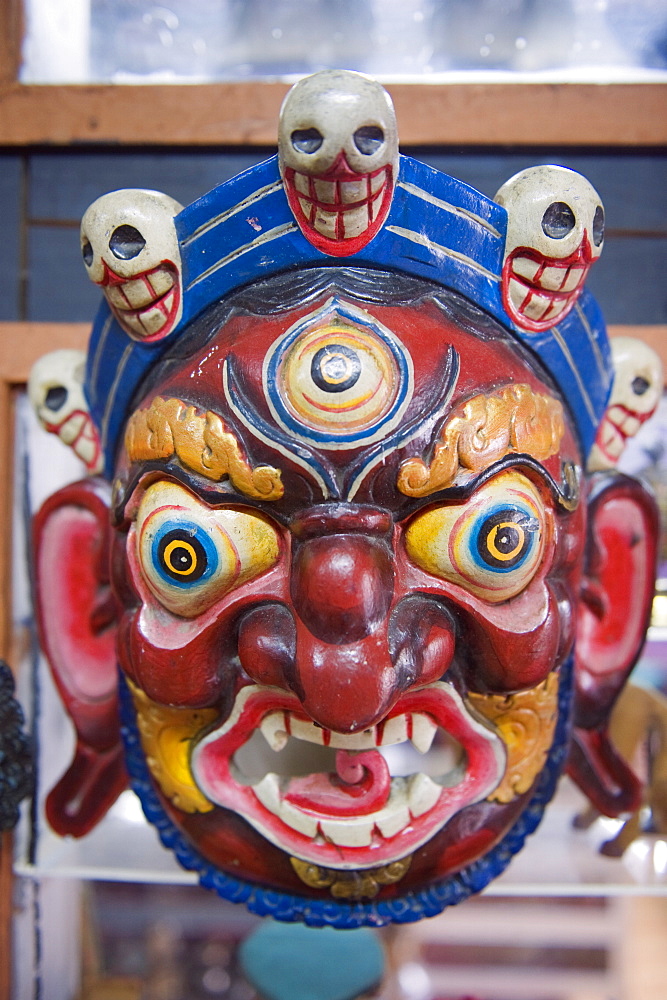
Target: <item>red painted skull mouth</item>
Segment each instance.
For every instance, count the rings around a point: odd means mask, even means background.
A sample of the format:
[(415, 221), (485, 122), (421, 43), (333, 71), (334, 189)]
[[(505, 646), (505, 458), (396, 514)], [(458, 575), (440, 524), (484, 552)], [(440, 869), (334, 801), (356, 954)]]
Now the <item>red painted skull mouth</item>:
[(312, 245), (330, 255), (345, 256), (355, 253), (369, 243), (379, 230), (389, 210), (393, 192), (393, 170), (391, 165), (385, 165), (370, 173), (357, 173), (348, 166), (342, 153), (332, 168), (323, 175), (306, 174), (287, 167), (284, 177), (288, 201), (301, 230)]
[(628, 438), (635, 436), (641, 427), (655, 412), (655, 408), (645, 413), (637, 413), (620, 404), (616, 404), (609, 407), (600, 426), (596, 440), (597, 445), (608, 460), (615, 463), (620, 457), (625, 447)]
[(502, 282), (503, 300), (506, 311), (520, 327), (533, 331), (542, 331), (550, 328), (563, 319), (573, 307), (582, 290), (589, 270), (593, 262), (588, 244), (585, 238), (579, 249), (565, 258), (546, 257), (531, 248), (521, 247), (514, 250), (504, 262)]
[[(381, 724), (351, 736), (325, 730), (306, 718), (297, 699), (279, 689), (249, 685), (240, 690), (233, 709), (225, 723), (202, 738), (192, 752), (192, 771), (199, 788), (212, 801), (241, 815), (268, 840), (289, 854), (323, 866), (340, 869), (368, 868), (402, 858), (432, 838), (445, 823), (463, 808), (486, 797), (498, 785), (505, 768), (505, 747), (498, 735), (470, 714), (451, 684), (440, 682), (402, 697)], [(279, 757), (289, 749), (301, 749), (302, 769), (283, 774)], [(429, 760), (430, 775), (414, 764), (415, 748)]]
[(179, 312), (180, 302), (180, 283), (177, 269), (171, 262), (165, 261), (156, 267), (126, 279), (114, 272), (105, 265), (105, 277), (100, 283), (109, 304), (120, 325), (131, 335), (143, 341), (149, 342), (163, 338), (173, 329)]
[(75, 410), (67, 415), (59, 424), (49, 423), (45, 424), (46, 429), (51, 433), (57, 434), (64, 443), (71, 447), (74, 452), (84, 463), (90, 472), (96, 472), (100, 471), (101, 451), (99, 436), (90, 415), (85, 410)]

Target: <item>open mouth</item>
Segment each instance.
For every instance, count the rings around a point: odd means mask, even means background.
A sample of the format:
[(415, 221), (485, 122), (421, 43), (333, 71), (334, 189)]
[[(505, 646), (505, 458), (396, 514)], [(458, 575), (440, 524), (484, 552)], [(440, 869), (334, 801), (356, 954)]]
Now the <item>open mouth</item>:
[(103, 290), (110, 306), (123, 329), (144, 341), (148, 341), (166, 336), (174, 326), (180, 303), (180, 289), (177, 269), (168, 262), (163, 262), (160, 266), (125, 281), (110, 271), (103, 285)]
[(509, 255), (503, 267), (503, 297), (505, 308), (518, 325), (536, 331), (547, 329), (564, 318), (574, 305), (582, 289), (591, 265), (590, 257), (581, 248), (567, 258), (547, 258), (528, 248), (519, 248)]
[(381, 724), (351, 736), (326, 730), (306, 719), (296, 698), (276, 688), (246, 686), (238, 693), (233, 711), (225, 723), (202, 738), (193, 750), (191, 769), (199, 788), (213, 802), (240, 814), (269, 841), (295, 857), (330, 868), (349, 869), (373, 867), (402, 858), (430, 839), (451, 817), (465, 807), (486, 797), (498, 784), (505, 770), (505, 747), (498, 734), (472, 716), (455, 690), (449, 683), (440, 682), (402, 697)]
[(366, 245), (375, 235), (386, 217), (392, 198), (392, 168), (389, 164), (367, 174), (357, 174), (344, 165), (320, 176), (314, 176), (288, 168), (285, 173), (285, 184), (290, 206), (302, 231), (313, 245), (331, 255), (349, 255)]

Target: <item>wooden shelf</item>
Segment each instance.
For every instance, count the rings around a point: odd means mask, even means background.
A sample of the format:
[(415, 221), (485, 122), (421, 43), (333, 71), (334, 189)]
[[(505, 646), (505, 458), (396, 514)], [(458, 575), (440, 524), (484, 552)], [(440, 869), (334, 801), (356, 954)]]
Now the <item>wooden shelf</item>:
[[(289, 85), (278, 82), (248, 82), (158, 85), (22, 85), (12, 81), (0, 86), (0, 144), (8, 147), (81, 143), (195, 146), (275, 146), (278, 112)], [(396, 105), (401, 145), (478, 146), (580, 146), (653, 147), (667, 144), (667, 84), (482, 83), (402, 83), (387, 86)]]

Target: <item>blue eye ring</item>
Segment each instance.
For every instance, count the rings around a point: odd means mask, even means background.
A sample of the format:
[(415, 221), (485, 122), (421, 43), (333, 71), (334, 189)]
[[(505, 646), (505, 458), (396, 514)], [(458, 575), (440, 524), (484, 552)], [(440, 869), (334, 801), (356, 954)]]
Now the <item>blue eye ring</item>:
[(154, 568), (164, 581), (173, 586), (187, 588), (199, 585), (209, 580), (218, 568), (218, 556), (215, 546), (207, 533), (199, 525), (185, 521), (170, 520), (163, 523), (154, 536), (151, 547), (151, 555)]
[(519, 507), (513, 506), (505, 506), (485, 513), (471, 533), (469, 546), (470, 554), (474, 562), (483, 569), (501, 573), (509, 573), (521, 566), (532, 553), (539, 539), (540, 523), (534, 516)]

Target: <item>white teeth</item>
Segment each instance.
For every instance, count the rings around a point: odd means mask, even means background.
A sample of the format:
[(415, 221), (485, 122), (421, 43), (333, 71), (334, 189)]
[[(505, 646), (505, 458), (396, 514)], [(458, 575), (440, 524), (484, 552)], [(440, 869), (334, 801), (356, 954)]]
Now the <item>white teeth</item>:
[(325, 740), (324, 731), (321, 727), (316, 726), (312, 723), (294, 716), (290, 715), (289, 722), (289, 734), (294, 737), (301, 740), (319, 745), (325, 745)]
[(321, 234), (331, 239), (337, 239), (337, 234), (336, 229), (338, 217), (338, 212), (327, 212), (318, 208), (315, 216), (314, 225), (315, 229)]
[(512, 262), (512, 268), (513, 272), (522, 277), (532, 280), (539, 269), (541, 265), (536, 261), (526, 257), (515, 257)]
[(541, 274), (539, 281), (541, 287), (548, 290), (557, 291), (562, 288), (564, 279), (566, 276), (566, 270), (558, 267), (545, 267)]
[(302, 211), (306, 219), (310, 220), (311, 216), (312, 206), (311, 202), (305, 199), (299, 199), (299, 203)]
[(383, 171), (371, 178), (371, 190), (372, 194), (376, 194), (380, 189), (384, 187), (386, 178), (385, 172)]
[(417, 750), (423, 754), (427, 753), (431, 748), (437, 728), (435, 721), (429, 715), (422, 713), (413, 713), (411, 716), (411, 730), (410, 737), (411, 741)]
[(297, 191), (303, 194), (309, 194), (310, 188), (310, 179), (306, 174), (300, 173), (295, 173), (294, 178), (294, 184)]
[(340, 749), (353, 750), (364, 750), (376, 748), (376, 730), (375, 727), (356, 734), (345, 735), (331, 732), (329, 746)]
[(562, 285), (562, 290), (568, 292), (575, 290), (580, 284), (588, 269), (580, 268), (572, 268), (569, 272), (565, 280)]
[(411, 815), (416, 818), (428, 812), (437, 802), (442, 792), (442, 787), (425, 774), (419, 773), (408, 778), (408, 802)]
[(268, 773), (258, 783), (253, 785), (253, 791), (255, 795), (264, 806), (268, 810), (275, 815), (279, 814), (280, 806), (280, 784), (278, 776), (274, 773)]
[(140, 324), (143, 336), (149, 336), (159, 331), (164, 326), (166, 319), (164, 312), (159, 306), (144, 311), (140, 313), (141, 319)]
[(122, 287), (122, 292), (131, 308), (136, 309), (140, 309), (154, 301), (157, 297), (150, 284), (142, 278), (135, 280), (126, 282)]
[(374, 824), (374, 820), (369, 820), (362, 817), (346, 817), (339, 820), (322, 820), (319, 824), (321, 831), (326, 838), (341, 847), (365, 847), (370, 846)]
[(260, 725), (260, 731), (273, 751), (278, 752), (284, 748), (288, 740), (288, 734), (283, 711), (275, 711), (264, 717)]
[(365, 178), (364, 180), (345, 182), (341, 182), (339, 187), (341, 200), (344, 204), (350, 204), (364, 200), (367, 194), (367, 184)]
[(287, 825), (308, 837), (312, 839), (317, 835), (318, 829), (318, 823), (317, 819), (302, 811), (287, 801), (283, 800), (280, 805), (279, 814), (280, 819)]
[(382, 206), (383, 200), (383, 194), (381, 193), (372, 201), (372, 217), (374, 221), (379, 214)]
[(58, 435), (65, 444), (71, 445), (79, 435), (88, 418), (85, 414), (81, 413), (73, 415), (58, 427)]
[(551, 299), (543, 296), (533, 294), (527, 302), (523, 306), (523, 314), (534, 320), (539, 320), (543, 319), (547, 311), (552, 305)]
[(173, 272), (165, 268), (160, 268), (153, 272), (150, 277), (150, 283), (154, 290), (156, 296), (162, 296), (174, 285), (175, 281)]
[(335, 197), (336, 187), (335, 182), (319, 180), (315, 180), (314, 186), (317, 199), (321, 202), (332, 205), (335, 201)]
[(128, 301), (124, 293), (124, 286), (116, 285), (110, 285), (104, 287), (103, 291), (110, 305), (111, 305), (121, 310), (126, 310), (128, 307)]
[(523, 303), (528, 296), (529, 292), (525, 285), (513, 278), (511, 278), (509, 282), (509, 292), (512, 302), (517, 310), (520, 310)]
[(346, 212), (343, 217), (345, 236), (347, 238), (353, 238), (363, 233), (368, 226), (368, 216), (367, 207), (364, 205), (363, 207)]
[(399, 715), (388, 720), (381, 728), (381, 742), (377, 745), (388, 746), (403, 742), (408, 739), (408, 728), (406, 715)]

